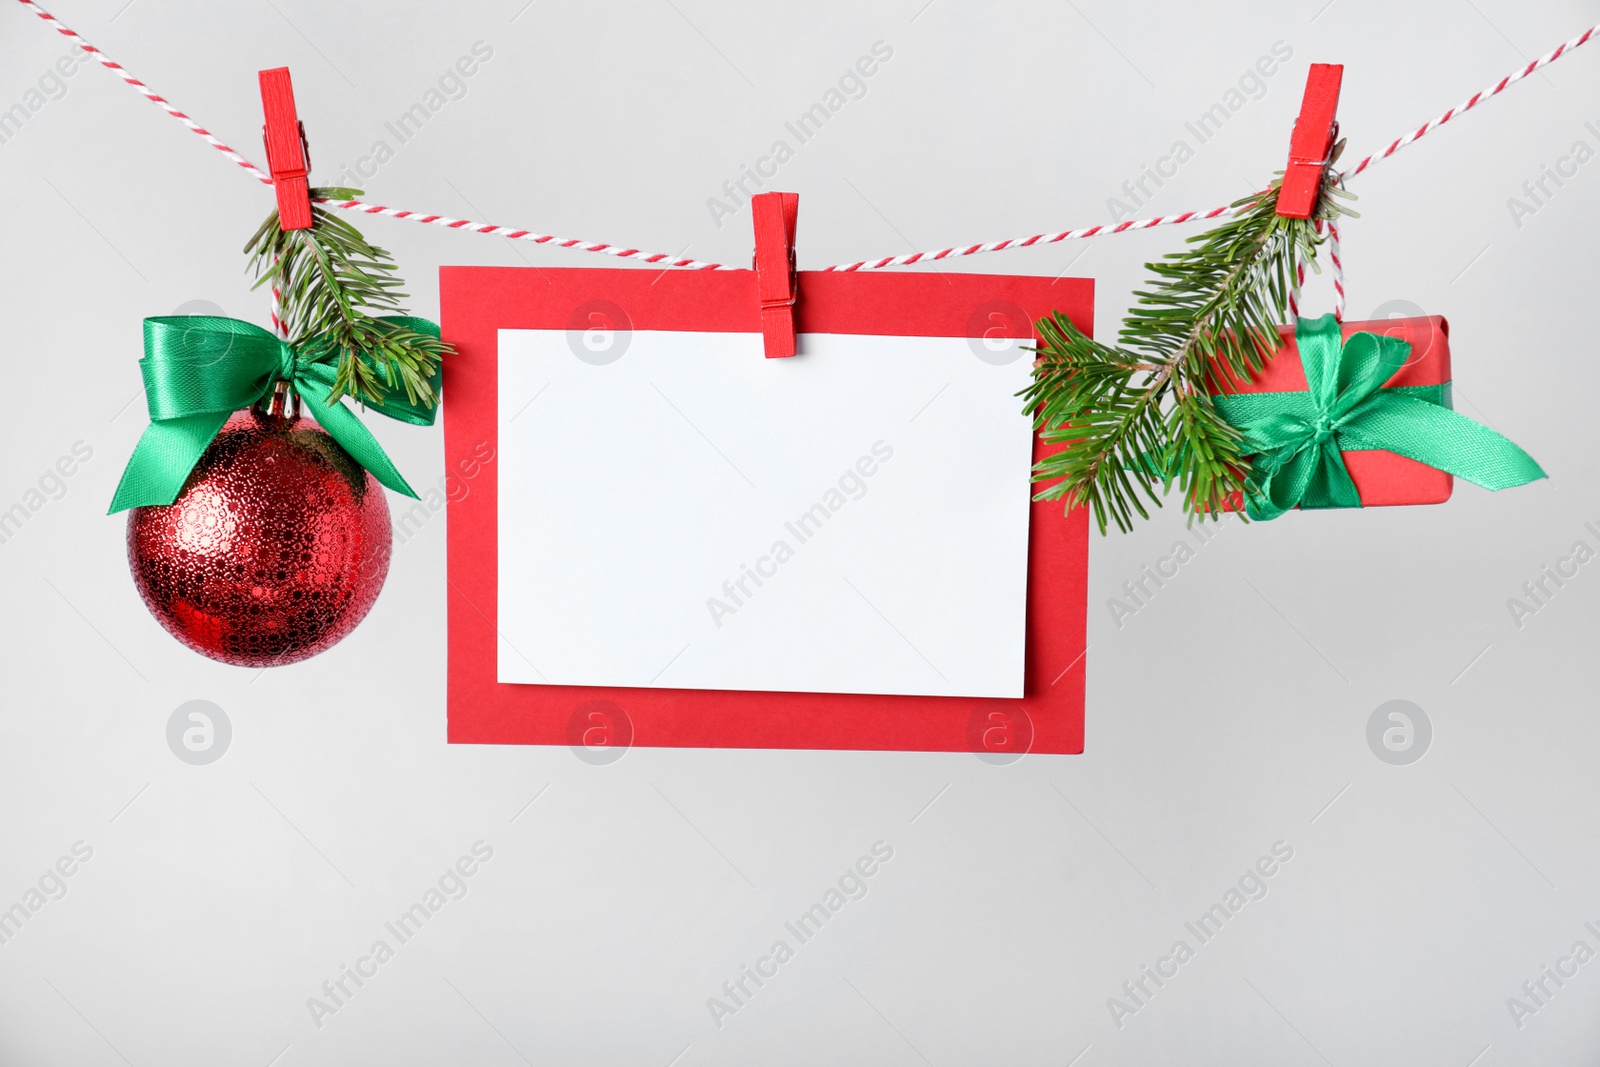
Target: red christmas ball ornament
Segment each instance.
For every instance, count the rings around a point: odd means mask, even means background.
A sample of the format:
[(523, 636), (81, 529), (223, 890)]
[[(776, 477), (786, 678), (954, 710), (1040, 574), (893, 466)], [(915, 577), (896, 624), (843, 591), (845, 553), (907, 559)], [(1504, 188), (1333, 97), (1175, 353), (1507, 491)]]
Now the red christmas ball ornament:
[(296, 663), (326, 650), (347, 636), (370, 611), (386, 578), (392, 546), (391, 518), (381, 485), (332, 438), (294, 408), (285, 412), (280, 394), (268, 412), (255, 408), (233, 414), (200, 459), (173, 504), (132, 509), (127, 534), (131, 573), (146, 606), (165, 629), (190, 648), (210, 658), (239, 666), (264, 667)]

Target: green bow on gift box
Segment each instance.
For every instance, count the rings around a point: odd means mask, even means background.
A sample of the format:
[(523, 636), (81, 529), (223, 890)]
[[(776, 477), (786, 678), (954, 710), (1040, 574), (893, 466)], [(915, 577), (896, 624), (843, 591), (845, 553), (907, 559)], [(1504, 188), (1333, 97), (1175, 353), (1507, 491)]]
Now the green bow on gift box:
[(1382, 388), (1408, 360), (1412, 345), (1396, 338), (1360, 331), (1341, 343), (1341, 327), (1332, 314), (1298, 321), (1295, 338), (1309, 391), (1218, 395), (1212, 398), (1221, 416), (1244, 433), (1252, 458), (1245, 509), (1250, 519), (1272, 519), (1293, 508), (1338, 508), (1363, 506), (1341, 453), (1346, 450), (1387, 450), (1496, 491), (1546, 477), (1537, 463), (1513, 441), (1445, 407), (1444, 386)]
[[(384, 486), (410, 497), (417, 497), (357, 415), (342, 403), (329, 403), (337, 371), (330, 358), (339, 354), (320, 336), (294, 345), (249, 322), (218, 316), (170, 316), (144, 319), (144, 356), (140, 363), (151, 424), (141, 437), (117, 487), (110, 513), (142, 506), (172, 504), (201, 456), (232, 413), (270, 397), (278, 382), (284, 382), (304, 400), (319, 425)], [(427, 426), (434, 422), (436, 408), (411, 401), (401, 392), (371, 406), (372, 411), (412, 425)], [(438, 338), (438, 327), (425, 319), (386, 315), (374, 321)], [(435, 363), (432, 383), (437, 394), (439, 370)]]

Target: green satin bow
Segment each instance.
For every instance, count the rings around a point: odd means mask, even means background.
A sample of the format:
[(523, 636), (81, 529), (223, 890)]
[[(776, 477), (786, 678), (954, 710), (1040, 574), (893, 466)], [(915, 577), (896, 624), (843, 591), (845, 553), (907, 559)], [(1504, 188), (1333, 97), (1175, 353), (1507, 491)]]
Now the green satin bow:
[(1252, 519), (1272, 519), (1293, 508), (1361, 507), (1361, 500), (1341, 454), (1345, 450), (1389, 450), (1495, 491), (1546, 477), (1539, 465), (1514, 442), (1448, 408), (1447, 386), (1382, 388), (1407, 361), (1412, 345), (1396, 338), (1360, 331), (1341, 343), (1341, 327), (1331, 314), (1298, 322), (1295, 339), (1310, 391), (1221, 395), (1212, 398), (1223, 418), (1244, 432), (1252, 458), (1246, 512)]
[[(171, 316), (144, 319), (144, 356), (140, 363), (151, 422), (140, 439), (117, 487), (110, 513), (141, 506), (172, 504), (193, 468), (231, 414), (270, 396), (276, 383), (285, 380), (304, 401), (318, 424), (383, 485), (407, 496), (417, 497), (358, 416), (342, 403), (328, 404), (336, 372), (320, 337), (294, 346), (252, 323), (218, 316)], [(432, 425), (435, 409), (411, 403), (401, 391), (370, 410), (412, 425)], [(379, 321), (438, 337), (438, 326), (421, 318), (384, 316)]]

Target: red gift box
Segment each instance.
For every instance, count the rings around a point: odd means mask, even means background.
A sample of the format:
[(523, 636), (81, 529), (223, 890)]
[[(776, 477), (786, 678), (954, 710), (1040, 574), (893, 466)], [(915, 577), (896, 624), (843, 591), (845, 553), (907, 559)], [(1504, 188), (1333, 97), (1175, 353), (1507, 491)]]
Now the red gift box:
[[(1453, 475), (1385, 450), (1346, 450), (1341, 453), (1364, 507), (1435, 504), (1447, 502), (1453, 491)], [(1354, 333), (1367, 332), (1396, 338), (1411, 344), (1411, 355), (1383, 388), (1421, 386), (1443, 386), (1443, 405), (1449, 409), (1451, 372), (1447, 320), (1439, 316), (1342, 323), (1342, 338), (1347, 341)], [(1233, 393), (1244, 394), (1309, 391), (1309, 386), (1300, 361), (1294, 325), (1278, 327), (1282, 347), (1267, 361), (1251, 382), (1230, 381)], [(1240, 502), (1235, 498), (1228, 510), (1238, 510)]]

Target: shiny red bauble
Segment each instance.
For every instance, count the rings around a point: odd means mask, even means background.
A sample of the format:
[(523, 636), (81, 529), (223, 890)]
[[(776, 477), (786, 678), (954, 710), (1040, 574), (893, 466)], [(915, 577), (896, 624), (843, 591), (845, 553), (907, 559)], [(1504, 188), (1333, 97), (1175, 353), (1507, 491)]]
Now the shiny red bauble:
[(202, 455), (173, 505), (135, 508), (130, 514), (127, 537), (132, 576), (149, 610), (170, 633), (199, 654), (227, 663), (254, 668), (283, 665), (307, 659), (338, 643), (361, 622), (375, 602), (387, 575), (392, 543), (390, 514), (381, 485), (310, 419), (250, 409), (234, 414)]

